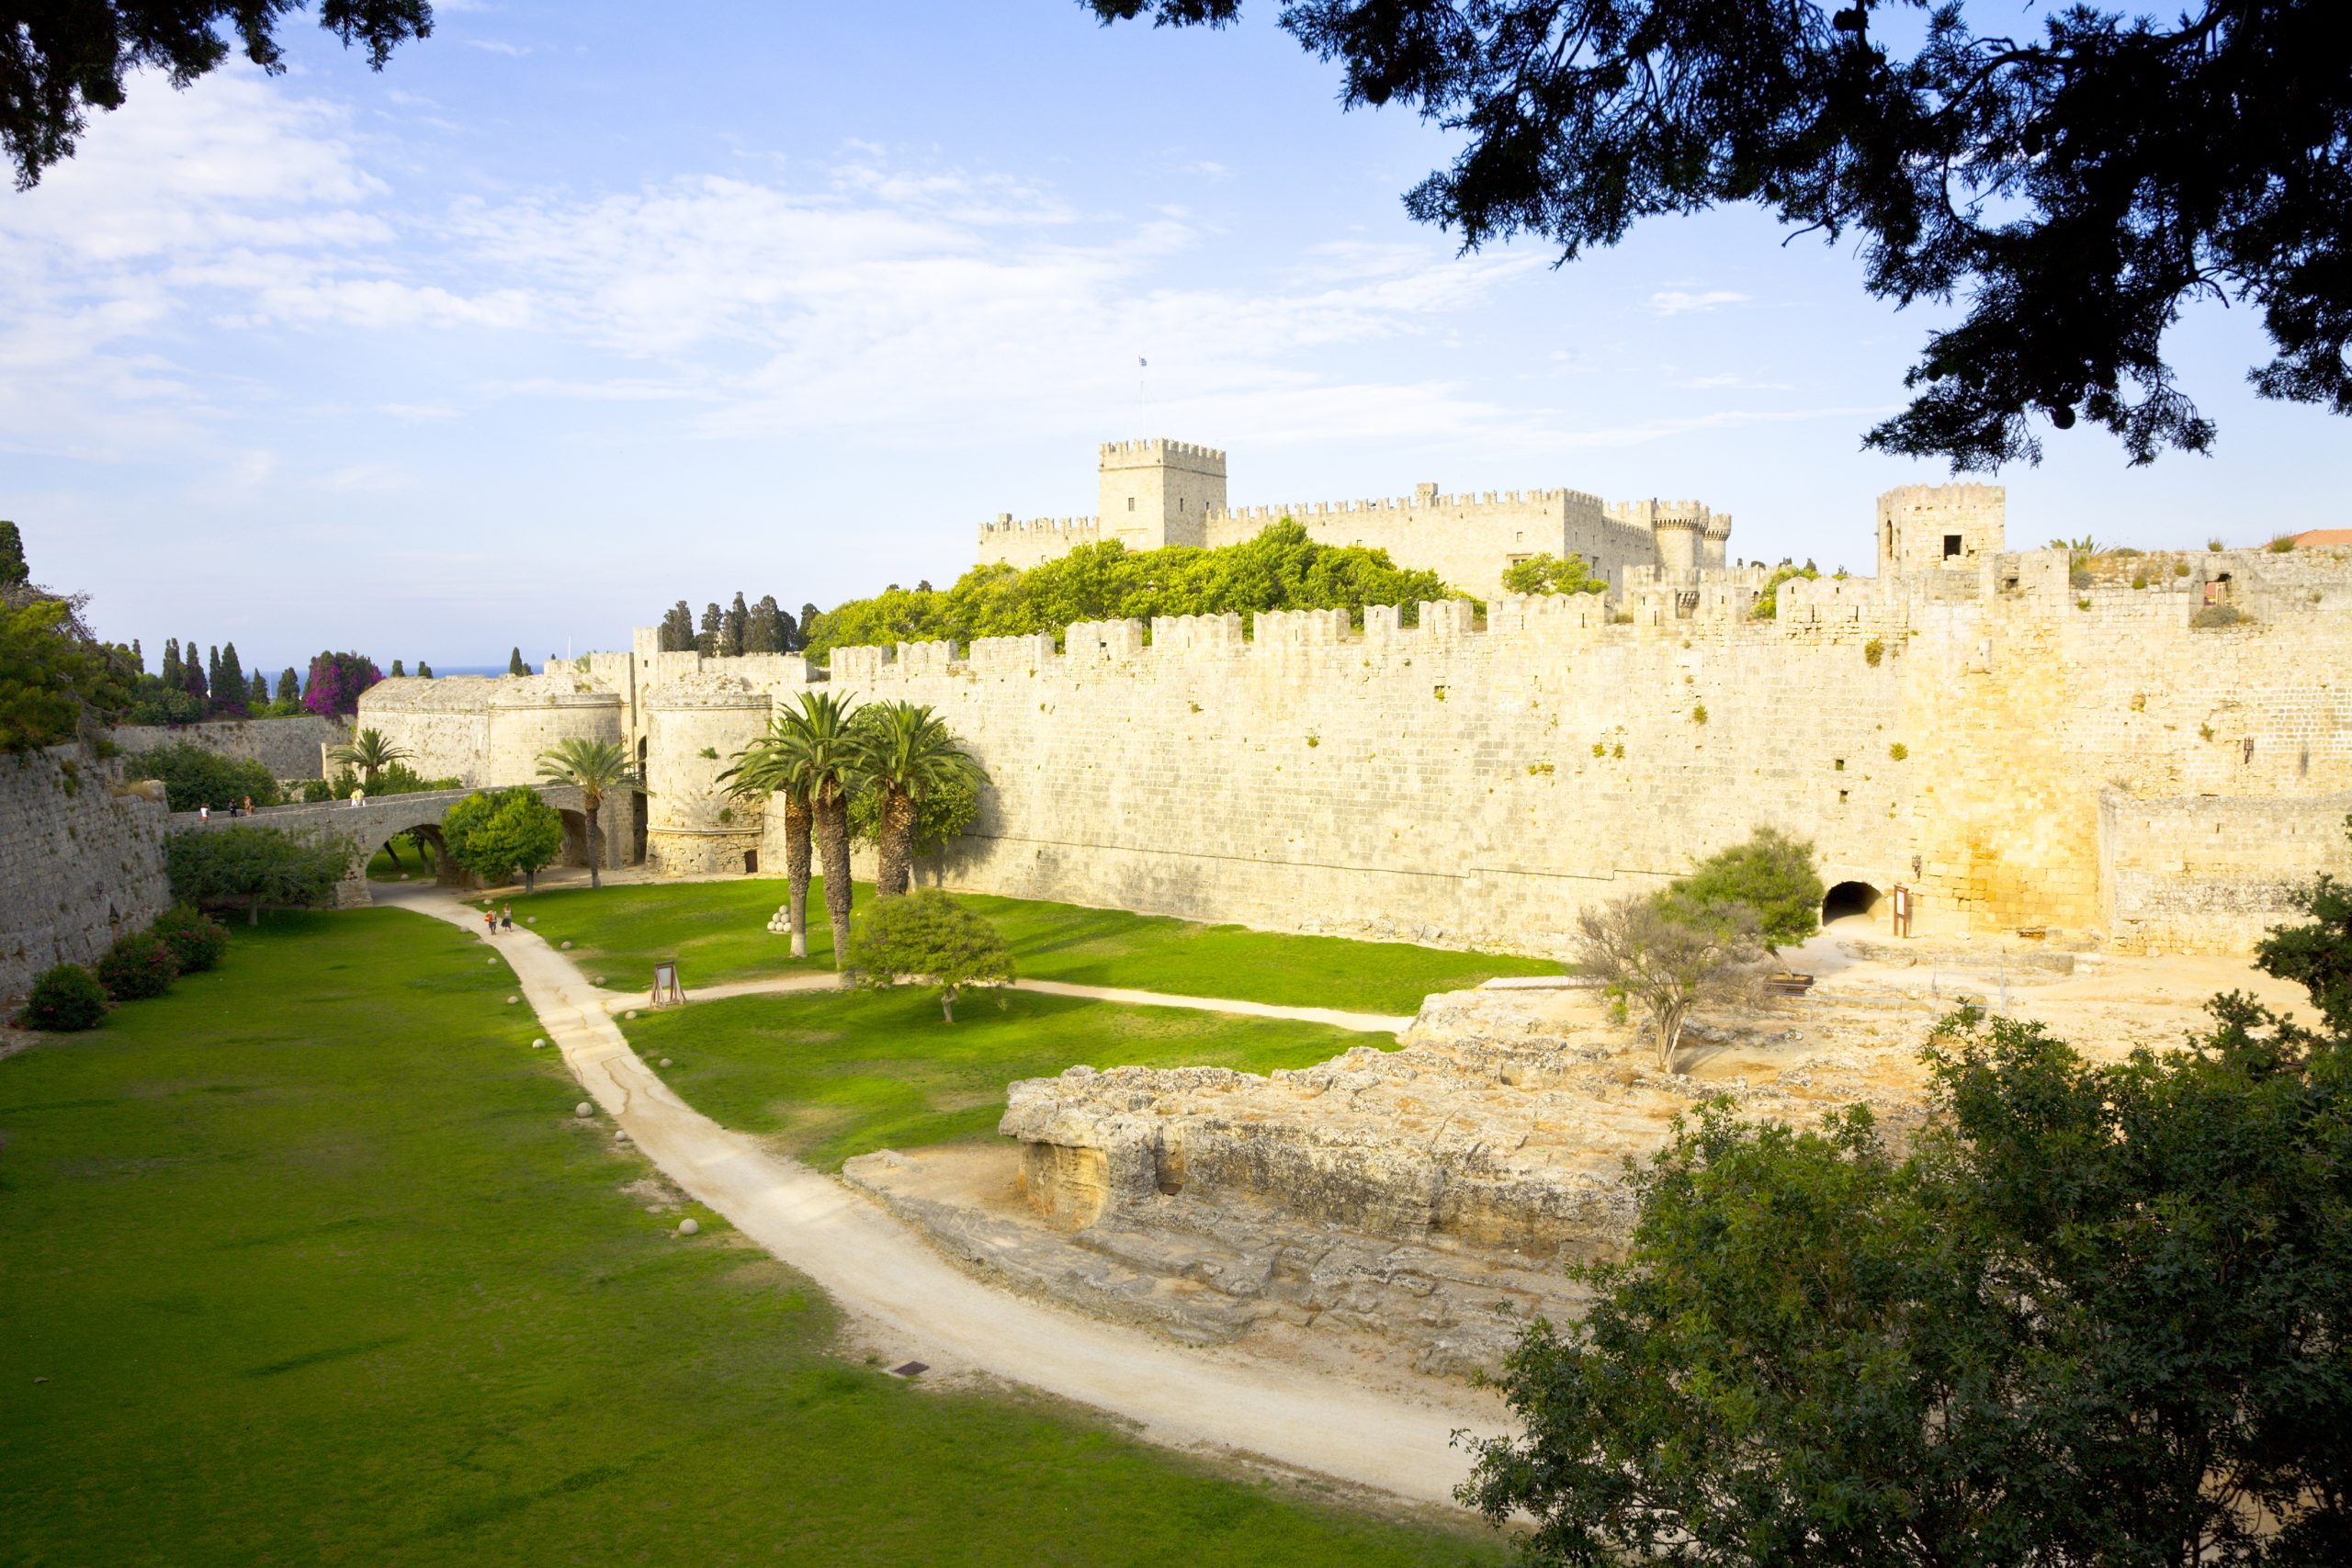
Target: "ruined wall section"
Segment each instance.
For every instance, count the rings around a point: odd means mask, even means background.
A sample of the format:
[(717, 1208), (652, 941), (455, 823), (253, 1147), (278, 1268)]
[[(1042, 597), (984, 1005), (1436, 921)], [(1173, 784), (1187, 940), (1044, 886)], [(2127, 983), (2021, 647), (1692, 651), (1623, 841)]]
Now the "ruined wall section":
[(0, 755), (0, 1004), (21, 998), (38, 975), (59, 962), (91, 963), (124, 932), (143, 928), (170, 904), (161, 847), (168, 813), (162, 800), (133, 793), (116, 794), (106, 768), (76, 742), (14, 757)]

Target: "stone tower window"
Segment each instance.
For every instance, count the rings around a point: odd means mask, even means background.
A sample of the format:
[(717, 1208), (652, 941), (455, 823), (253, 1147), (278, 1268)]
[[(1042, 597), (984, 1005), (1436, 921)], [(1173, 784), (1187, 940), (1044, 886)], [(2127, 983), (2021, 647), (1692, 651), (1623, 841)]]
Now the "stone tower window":
[(1131, 496), (1126, 499), (1126, 510), (1132, 513), (1136, 508), (1136, 498)]
[(1962, 549), (1962, 536), (1955, 534), (1948, 534), (1943, 536), (1943, 558), (1949, 559), (1960, 557)]

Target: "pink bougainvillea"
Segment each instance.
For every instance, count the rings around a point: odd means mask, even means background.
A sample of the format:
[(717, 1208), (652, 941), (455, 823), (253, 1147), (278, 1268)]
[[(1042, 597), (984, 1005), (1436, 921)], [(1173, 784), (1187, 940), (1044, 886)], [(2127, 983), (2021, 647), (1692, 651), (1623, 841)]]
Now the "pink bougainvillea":
[(372, 660), (350, 652), (322, 652), (311, 660), (302, 699), (304, 709), (323, 716), (355, 716), (360, 694), (384, 677)]

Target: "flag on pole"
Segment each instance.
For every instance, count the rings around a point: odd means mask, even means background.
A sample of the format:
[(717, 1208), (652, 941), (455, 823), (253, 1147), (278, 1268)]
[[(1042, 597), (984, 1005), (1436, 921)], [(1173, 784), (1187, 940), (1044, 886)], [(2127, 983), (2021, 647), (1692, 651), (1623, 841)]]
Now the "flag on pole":
[(1148, 360), (1144, 356), (1138, 355), (1138, 362), (1139, 367), (1148, 367)]

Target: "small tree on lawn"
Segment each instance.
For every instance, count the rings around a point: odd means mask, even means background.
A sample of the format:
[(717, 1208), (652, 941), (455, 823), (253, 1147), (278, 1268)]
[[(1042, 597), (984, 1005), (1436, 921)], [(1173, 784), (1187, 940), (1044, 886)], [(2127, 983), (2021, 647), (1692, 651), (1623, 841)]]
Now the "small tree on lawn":
[(1762, 942), (1770, 951), (1801, 943), (1820, 931), (1819, 915), (1826, 890), (1815, 868), (1814, 845), (1768, 826), (1757, 829), (1748, 840), (1708, 857), (1691, 874), (1669, 885), (1669, 906), (1705, 920), (1712, 911), (1742, 908), (1753, 913)]
[(247, 910), (249, 925), (256, 925), (261, 907), (310, 907), (325, 900), (348, 867), (349, 854), (340, 846), (321, 846), (296, 839), (277, 829), (251, 824), (177, 833), (165, 840), (165, 863), (173, 895), (176, 902), (199, 906), (238, 906)]
[(1658, 1067), (1670, 1071), (1689, 1014), (1702, 1000), (1729, 994), (1740, 968), (1760, 955), (1756, 919), (1744, 906), (1725, 905), (1702, 911), (1678, 905), (1670, 897), (1633, 895), (1579, 913), (1576, 953), (1584, 969), (1600, 978), (1613, 993), (1643, 1008), (1652, 1029)]
[(536, 890), (536, 873), (557, 858), (562, 847), (562, 817), (527, 785), (490, 792), (477, 791), (451, 806), (442, 823), (443, 839), (450, 858), (486, 885), (507, 881), (518, 871), (525, 878), (526, 891)]
[(899, 897), (878, 899), (853, 927), (848, 970), (854, 985), (880, 990), (909, 980), (940, 987), (944, 1020), (952, 1024), (954, 1004), (962, 987), (978, 983), (1008, 983), (1015, 976), (1011, 952), (991, 924), (935, 888), (923, 888)]
[(606, 795), (616, 791), (643, 789), (643, 784), (620, 743), (571, 737), (538, 755), (539, 777), (544, 782), (569, 786), (579, 790), (587, 828), (586, 846), (593, 889), (600, 886), (599, 814)]

